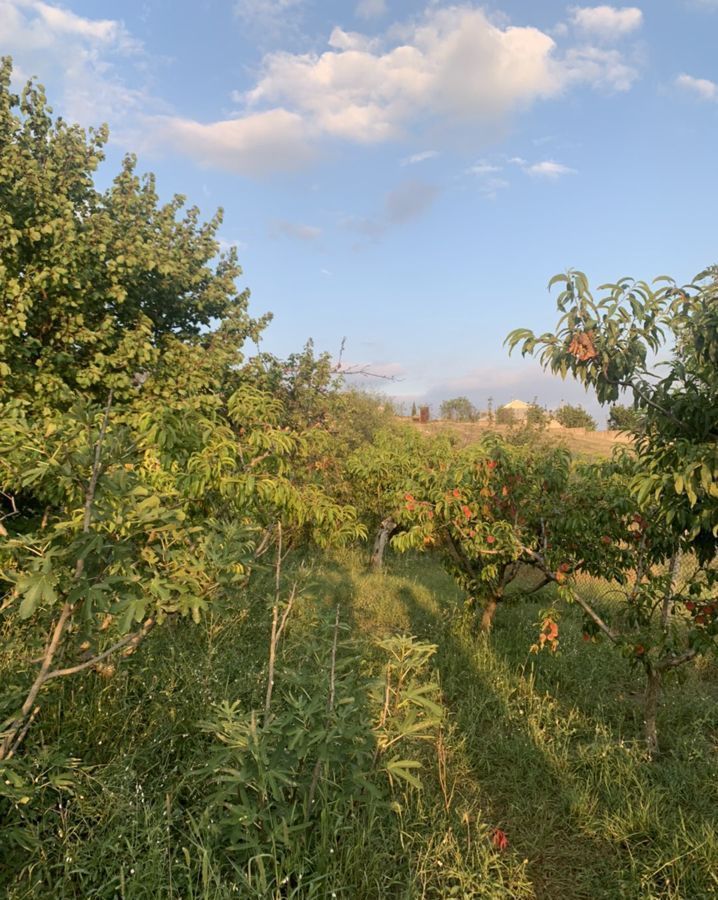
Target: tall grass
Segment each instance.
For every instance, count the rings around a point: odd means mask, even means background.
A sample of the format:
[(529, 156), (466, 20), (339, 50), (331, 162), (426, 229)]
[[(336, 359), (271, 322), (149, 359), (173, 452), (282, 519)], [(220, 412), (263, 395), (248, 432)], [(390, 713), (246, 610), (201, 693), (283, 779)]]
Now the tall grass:
[[(420, 791), (396, 779), (393, 787), (377, 768), (370, 777), (375, 790), (341, 792), (339, 769), (327, 768), (321, 787), (321, 807), (310, 840), (294, 843), (292, 854), (256, 855), (250, 862), (231, 846), (205, 774), (219, 744), (207, 724), (217, 703), (238, 704), (243, 710), (260, 709), (264, 702), (269, 623), (261, 585), (234, 610), (196, 626), (179, 623), (160, 629), (107, 680), (92, 672), (57, 684), (46, 703), (17, 772), (29, 789), (12, 807), (9, 822), (20, 841), (0, 843), (0, 897), (195, 898), (255, 897), (432, 898), (707, 898), (718, 895), (718, 678), (708, 665), (685, 673), (668, 686), (659, 718), (666, 751), (655, 764), (646, 760), (641, 739), (640, 676), (608, 646), (582, 643), (578, 614), (562, 617), (559, 653), (529, 654), (544, 598), (509, 600), (501, 610), (491, 639), (476, 638), (456, 587), (430, 556), (392, 560), (386, 575), (367, 575), (361, 557), (349, 553), (314, 562), (313, 576), (291, 616), (277, 680), (277, 713), (289, 704), (289, 677), (281, 688), (282, 672), (292, 673), (309, 695), (327, 690), (325, 620), (339, 602), (346, 643), (342, 659), (362, 735), (375, 719), (368, 687), (384, 674), (387, 654), (377, 642), (388, 635), (409, 634), (438, 646), (427, 677), (438, 679), (445, 713), (440, 727), (408, 749), (422, 765)], [(21, 651), (21, 634), (9, 634), (0, 661), (0, 677), (13, 678), (13, 660)], [(508, 848), (496, 846), (496, 828), (506, 833)]]

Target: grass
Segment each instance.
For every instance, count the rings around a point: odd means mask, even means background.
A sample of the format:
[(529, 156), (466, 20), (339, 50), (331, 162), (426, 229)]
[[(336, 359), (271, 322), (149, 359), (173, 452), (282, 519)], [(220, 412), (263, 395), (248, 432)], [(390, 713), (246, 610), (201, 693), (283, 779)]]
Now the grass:
[[(25, 748), (36, 785), (30, 801), (20, 808), (28, 850), (0, 845), (0, 896), (9, 898), (223, 898), (236, 896), (378, 898), (607, 898), (698, 900), (718, 896), (718, 679), (709, 665), (686, 672), (667, 687), (659, 723), (666, 751), (657, 763), (647, 762), (641, 742), (640, 676), (607, 645), (582, 643), (578, 614), (562, 617), (559, 653), (529, 654), (545, 597), (509, 600), (499, 610), (491, 639), (475, 636), (460, 593), (431, 556), (392, 558), (385, 575), (367, 574), (361, 555), (348, 553), (317, 561), (291, 620), (284, 655), (287, 671), (304, 666), (309, 692), (327, 675), (309, 661), (324, 617), (338, 602), (354, 651), (340, 650), (345, 666), (355, 668), (357, 690), (382, 673), (385, 661), (375, 641), (389, 634), (408, 633), (437, 645), (433, 666), (446, 716), (434, 738), (411, 750), (423, 764), (421, 792), (375, 779), (378, 797), (358, 793), (347, 806), (332, 805), (331, 791), (309, 853), (295, 853), (283, 885), (254, 872), (255, 894), (207, 812), (208, 787), (200, 775), (217, 741), (201, 727), (215, 702), (239, 701), (246, 709), (263, 706), (269, 622), (260, 589), (234, 610), (196, 626), (183, 622), (160, 629), (108, 680), (91, 673), (56, 685)], [(0, 679), (12, 673), (13, 635), (0, 659)], [(510, 844), (503, 852), (491, 844), (493, 829), (504, 830)], [(368, 697), (354, 697), (358, 709), (368, 708)], [(252, 863), (272, 870), (272, 859)]]
[[(588, 431), (582, 428), (572, 429), (557, 427), (534, 432), (538, 439), (567, 447), (574, 455), (597, 458), (610, 457), (614, 448), (632, 443), (630, 437), (624, 433), (613, 431)], [(438, 420), (423, 424), (403, 418), (398, 421), (411, 425), (427, 435), (447, 432), (455, 436), (462, 446), (478, 442), (490, 431), (507, 436), (520, 431), (520, 426), (487, 425), (483, 423), (453, 422), (446, 420)]]

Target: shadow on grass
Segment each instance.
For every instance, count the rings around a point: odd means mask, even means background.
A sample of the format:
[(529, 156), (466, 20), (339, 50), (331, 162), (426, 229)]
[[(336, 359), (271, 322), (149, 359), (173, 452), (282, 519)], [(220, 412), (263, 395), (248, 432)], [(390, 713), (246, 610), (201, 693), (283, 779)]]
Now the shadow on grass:
[[(513, 602), (501, 610), (497, 630), (491, 638), (474, 637), (461, 617), (427, 604), (420, 593), (406, 586), (399, 595), (415, 634), (439, 643), (437, 661), (445, 697), (466, 740), (474, 771), (494, 815), (504, 824), (515, 848), (526, 855), (537, 896), (549, 898), (682, 897), (712, 896), (718, 883), (718, 859), (715, 855), (715, 793), (712, 778), (694, 777), (684, 758), (652, 766), (643, 759), (640, 741), (640, 712), (634, 702), (616, 696), (636, 683), (633, 674), (609, 647), (578, 647), (579, 620), (575, 615), (566, 617), (566, 650), (558, 657), (545, 653), (538, 659), (526, 653), (535, 636), (540, 602)], [(418, 578), (436, 587), (427, 567), (417, 566)]]

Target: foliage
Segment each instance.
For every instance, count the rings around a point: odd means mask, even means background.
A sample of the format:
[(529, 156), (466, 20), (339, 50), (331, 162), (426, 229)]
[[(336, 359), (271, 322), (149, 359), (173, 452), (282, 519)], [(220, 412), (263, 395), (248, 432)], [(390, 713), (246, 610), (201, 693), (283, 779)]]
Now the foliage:
[(553, 412), (553, 416), (563, 427), (570, 428), (584, 428), (592, 431), (596, 429), (597, 424), (594, 418), (580, 405), (576, 406), (565, 404)]
[(526, 413), (526, 423), (529, 427), (542, 429), (546, 427), (550, 421), (550, 417), (547, 411), (540, 406), (535, 399), (530, 405)]
[(410, 433), (393, 435), (351, 457), (347, 466), (351, 476), (366, 486), (366, 496), (372, 499), (374, 520), (390, 516), (400, 527), (391, 544), (400, 551), (433, 548), (441, 552), (444, 561), (473, 601), (499, 601), (507, 584), (517, 575), (522, 561), (531, 564), (530, 550), (537, 549), (563, 511), (559, 500), (569, 481), (569, 455), (561, 449), (511, 445), (492, 436), (481, 444), (457, 449), (445, 436), (429, 440)]
[[(310, 649), (308, 658), (296, 657), (276, 675), (281, 693), (270, 709), (243, 711), (237, 702), (220, 704), (206, 727), (223, 746), (213, 753), (206, 774), (215, 789), (205, 816), (237, 873), (244, 890), (262, 896), (290, 882), (297, 886), (306, 861), (326, 852), (326, 844), (335, 844), (357, 819), (361, 823), (367, 802), (378, 811), (388, 811), (392, 790), (401, 798), (407, 789), (422, 787), (417, 774), (422, 762), (405, 756), (418, 741), (433, 740), (444, 711), (438, 704), (438, 685), (426, 681), (425, 670), (436, 648), (407, 636), (383, 639), (377, 646), (388, 659), (383, 674), (372, 687), (359, 673), (360, 650), (353, 638), (339, 639), (339, 632), (347, 632), (337, 608), (332, 630), (327, 619), (319, 627), (324, 639)], [(275, 679), (275, 672), (270, 669), (267, 678)]]
[[(629, 627), (644, 630), (632, 647), (606, 624), (598, 626), (619, 647), (636, 658), (646, 672), (646, 736), (650, 752), (657, 751), (656, 714), (658, 691), (664, 674), (706, 652), (718, 650), (718, 622), (715, 618), (718, 578), (713, 562), (718, 544), (718, 367), (718, 312), (715, 273), (705, 272), (684, 289), (663, 276), (652, 285), (627, 279), (603, 287), (605, 295), (596, 301), (582, 272), (554, 276), (551, 283), (564, 285), (557, 302), (562, 315), (554, 332), (537, 337), (527, 330), (516, 330), (506, 338), (512, 349), (521, 344), (523, 354), (537, 352), (544, 366), (565, 376), (569, 371), (585, 385), (593, 387), (600, 402), (615, 401), (622, 389), (631, 392), (642, 423), (630, 474), (635, 530), (638, 537), (634, 561), (635, 585), (626, 594), (624, 615)], [(698, 570), (681, 591), (672, 573), (681, 551), (696, 553)], [(671, 334), (675, 341), (671, 355), (659, 371), (650, 370), (649, 357), (659, 351)], [(655, 571), (656, 563), (671, 564), (668, 573)], [(652, 623), (660, 613), (660, 629)]]
[(617, 430), (636, 434), (640, 432), (642, 418), (640, 412), (633, 407), (617, 404), (612, 404), (610, 408), (608, 423), (609, 430)]
[[(603, 287), (604, 295), (596, 300), (583, 273), (573, 271), (553, 278), (550, 283), (563, 285), (557, 301), (561, 316), (554, 331), (537, 337), (527, 329), (516, 330), (506, 339), (512, 349), (520, 345), (523, 353), (537, 353), (544, 366), (565, 376), (569, 372), (583, 384), (594, 389), (600, 403), (615, 402), (621, 391), (630, 391), (643, 418), (643, 432), (637, 446), (642, 465), (635, 487), (641, 500), (654, 497), (660, 513), (679, 535), (687, 531), (691, 545), (704, 561), (713, 558), (718, 547), (718, 458), (716, 448), (718, 433), (718, 285), (714, 270), (707, 270), (682, 289), (664, 275), (650, 284), (625, 278)], [(674, 342), (668, 358), (658, 369), (649, 362), (671, 338)]]
[(28, 641), (41, 663), (34, 676), (27, 672), (5, 700), (0, 759), (14, 755), (32, 718), (39, 693), (51, 679), (102, 664), (112, 651), (131, 652), (153, 626), (174, 615), (198, 617), (213, 605), (223, 606), (236, 594), (281, 524), (289, 544), (308, 539), (324, 544), (363, 536), (353, 510), (330, 497), (306, 464), (316, 442), (305, 400), (330, 379), (325, 358), (315, 361), (310, 347), (296, 360), (297, 375), (286, 390), (259, 382), (256, 366), (243, 365), (243, 342), (257, 338), (266, 320), (249, 318), (247, 293), (237, 294), (234, 279), (240, 272), (234, 253), (222, 257), (215, 236), (221, 217), (201, 225), (194, 207), (181, 217), (182, 197), (160, 207), (152, 178), (140, 181), (129, 158), (111, 188), (100, 194), (91, 182), (106, 137), (52, 120), (41, 89), (28, 84), (20, 99), (9, 92), (10, 64), (5, 61), (0, 80), (0, 201), (2, 262), (0, 266), (0, 492), (6, 512), (0, 524), (0, 608), (4, 616), (31, 622)]
[(467, 398), (462, 396), (447, 400), (442, 402), (440, 406), (440, 418), (460, 422), (472, 422), (478, 420), (478, 412), (474, 406)]
[(516, 420), (516, 415), (514, 410), (510, 407), (502, 406), (497, 409), (495, 415), (495, 420), (497, 424), (510, 426), (515, 424)]

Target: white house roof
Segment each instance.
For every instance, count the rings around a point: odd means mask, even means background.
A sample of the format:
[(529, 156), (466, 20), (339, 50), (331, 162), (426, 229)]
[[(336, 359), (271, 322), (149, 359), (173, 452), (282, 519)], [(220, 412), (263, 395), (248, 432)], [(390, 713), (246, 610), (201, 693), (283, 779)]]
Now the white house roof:
[(515, 399), (501, 407), (502, 409), (525, 410), (529, 408), (531, 405), (521, 400)]

